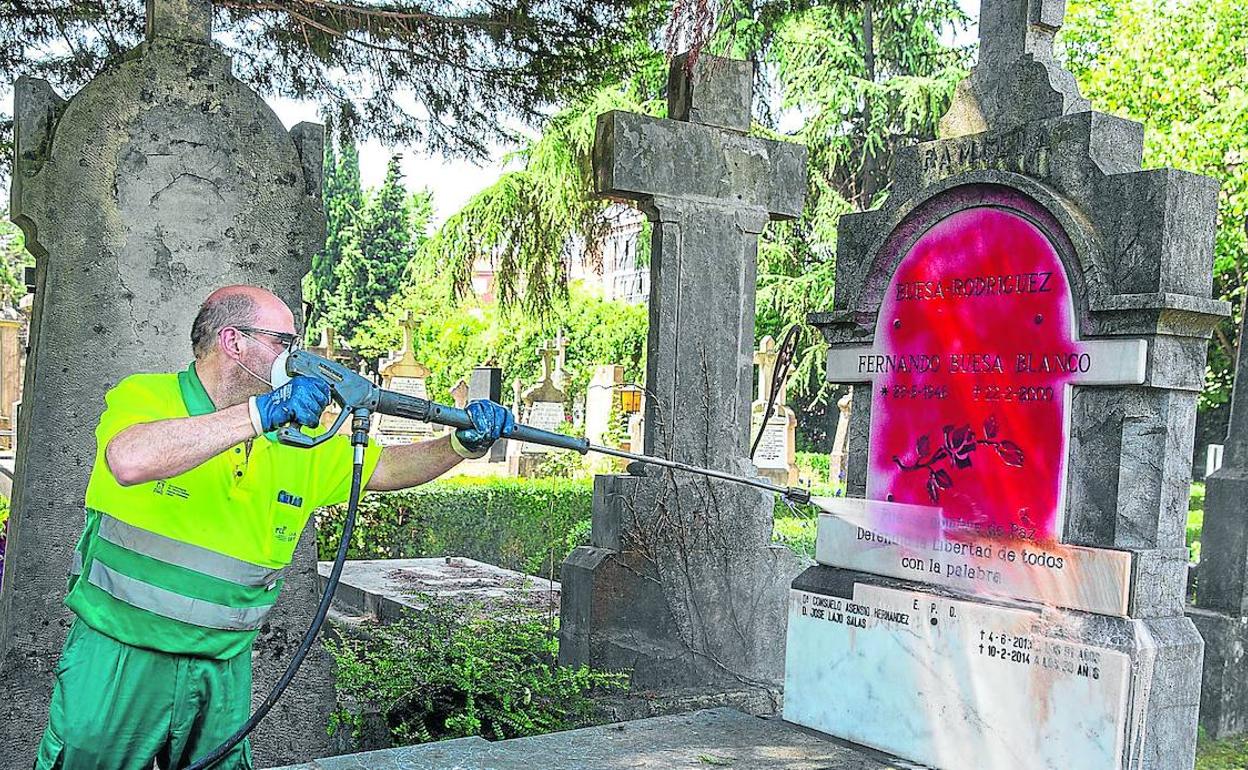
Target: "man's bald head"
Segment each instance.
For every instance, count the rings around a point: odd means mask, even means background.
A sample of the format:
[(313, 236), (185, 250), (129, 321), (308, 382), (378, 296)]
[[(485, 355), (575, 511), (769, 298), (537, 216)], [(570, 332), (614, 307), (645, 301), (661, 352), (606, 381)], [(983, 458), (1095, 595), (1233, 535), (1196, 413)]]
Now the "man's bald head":
[(248, 285), (232, 285), (217, 289), (204, 300), (192, 325), (191, 338), (193, 352), (195, 359), (201, 359), (216, 348), (221, 330), (227, 327), (256, 327), (278, 332), (294, 332), (293, 314), (283, 301), (267, 289)]

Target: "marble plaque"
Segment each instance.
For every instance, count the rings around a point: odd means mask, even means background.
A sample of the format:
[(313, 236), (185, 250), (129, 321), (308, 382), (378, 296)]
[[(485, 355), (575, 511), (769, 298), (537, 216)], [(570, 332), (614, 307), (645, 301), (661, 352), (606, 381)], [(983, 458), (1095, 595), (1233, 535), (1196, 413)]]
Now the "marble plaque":
[(1132, 692), (1132, 661), (1127, 653), (1058, 639), (1048, 630), (1056, 621), (1035, 611), (950, 599), (933, 594), (855, 583), (851, 600), (794, 589), (790, 592), (784, 709), (785, 720), (943, 770), (1110, 770), (1122, 767)]
[[(380, 421), (379, 430), (383, 435), (394, 434), (419, 434), (425, 437), (433, 432), (433, 428), (429, 423), (385, 414)], [(410, 396), (428, 400), (427, 382), (424, 378), (398, 376), (390, 379), (387, 389)], [(393, 443), (412, 443), (405, 440)]]
[(1042, 545), (1023, 541), (918, 535), (901, 540), (895, 536), (883, 535), (862, 523), (881, 516), (858, 509), (870, 507), (914, 508), (918, 506), (888, 506), (859, 499), (820, 499), (821, 504), (834, 510), (819, 517), (816, 545), (816, 560), (819, 564), (949, 587), (978, 596), (1014, 599), (1100, 614), (1127, 617), (1132, 559), (1130, 552), (1059, 544)]
[(753, 458), (754, 465), (760, 469), (769, 469), (784, 470), (788, 468), (788, 418), (771, 418), (764, 429), (763, 434)]

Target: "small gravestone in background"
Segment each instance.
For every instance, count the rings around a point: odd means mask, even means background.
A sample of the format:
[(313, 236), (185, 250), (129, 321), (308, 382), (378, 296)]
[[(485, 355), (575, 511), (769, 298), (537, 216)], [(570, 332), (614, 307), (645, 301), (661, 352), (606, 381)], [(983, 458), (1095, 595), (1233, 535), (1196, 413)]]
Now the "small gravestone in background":
[[(322, 128), (302, 123), (288, 133), (265, 102), (232, 76), (230, 59), (211, 43), (211, 4), (205, 0), (148, 0), (146, 41), (108, 64), (67, 103), (45, 81), (21, 77), (15, 87), (15, 152), (11, 211), (37, 261), (30, 355), (26, 371), (6, 573), (0, 600), (0, 734), (4, 767), (31, 767), (47, 715), (54, 670), (71, 617), (62, 604), (70, 556), (81, 531), (85, 487), (96, 449), (93, 433), (108, 389), (130, 373), (183, 370), (190, 358), (189, 331), (200, 300), (224, 284), (253, 283), (271, 288), (293, 308), (299, 308), (301, 279), (324, 238), (321, 192)], [(327, 720), (334, 703), (332, 660), (319, 647), (254, 738), (258, 767), (323, 754), (328, 750)], [(255, 693), (263, 695), (285, 667), (317, 604), (314, 541), (311, 522), (298, 548), (282, 596), (254, 649)]]
[(1194, 605), (1187, 610), (1206, 642), (1201, 707), (1201, 725), (1215, 739), (1248, 732), (1248, 506), (1248, 370), (1248, 325), (1241, 325), (1236, 375), (1231, 403), (1231, 414), (1220, 467), (1206, 477), (1206, 492)]
[[(750, 137), (752, 64), (702, 55), (694, 63), (686, 56), (675, 57), (668, 76), (668, 120), (617, 111), (599, 116), (594, 148), (595, 189), (604, 196), (635, 201), (653, 223), (643, 451), (675, 460), (744, 475), (757, 474), (748, 457), (758, 237), (769, 220), (799, 216), (805, 196), (805, 150), (798, 145)], [(645, 475), (599, 475), (595, 480), (591, 545), (576, 549), (564, 563), (559, 655), (562, 662), (612, 669), (631, 668), (635, 690), (705, 687), (749, 689), (765, 697), (781, 680), (784, 615), (788, 581), (800, 570), (795, 555), (785, 547), (771, 545), (774, 496), (749, 488), (646, 468)]]
[[(411, 313), (406, 313), (403, 318), (403, 345), (401, 351), (390, 360), (381, 365), (382, 387), (407, 395), (423, 399), (428, 399), (427, 380), (431, 371), (415, 357)], [(434, 432), (430, 423), (408, 418), (385, 415), (378, 420), (377, 439), (382, 445), (405, 444), (412, 443), (426, 438)]]
[(601, 365), (596, 368), (588, 386), (586, 397), (585, 436), (591, 444), (603, 444), (605, 435), (615, 427), (610, 424), (612, 413), (619, 401), (617, 390), (624, 382), (624, 367), (619, 365)]
[(793, 410), (785, 404), (787, 382), (781, 383), (771, 413), (763, 417), (773, 385), (775, 364), (779, 356), (779, 349), (774, 339), (768, 335), (763, 337), (754, 356), (754, 363), (758, 368), (758, 399), (752, 404), (751, 441), (761, 428), (763, 432), (752, 458), (761, 476), (781, 486), (797, 485), (798, 477), (795, 454), (797, 420)]
[(465, 408), (469, 399), (469, 387), (467, 381), (461, 378), (451, 389), (450, 392), (456, 408), (461, 409)]
[[(475, 367), (469, 378), (469, 400), (487, 399), (499, 403), (503, 403), (503, 384), (502, 369), (494, 366), (480, 366)], [(491, 447), (486, 457), (488, 463), (496, 463), (505, 461), (507, 452), (507, 441), (503, 439), (496, 442)]]
[[(537, 350), (542, 360), (542, 379), (520, 395), (521, 411), (517, 413), (518, 419), (528, 426), (552, 432), (561, 432), (566, 422), (566, 393), (554, 383), (555, 359), (559, 348), (549, 342)], [(525, 477), (533, 475), (553, 450), (547, 446), (524, 442), (512, 442), (517, 445), (509, 458), (509, 470), (515, 475)]]
[(1208, 178), (1168, 169), (1141, 171), (1143, 127), (1086, 109), (1069, 74), (1052, 61), (1052, 40), (1064, 14), (1062, 0), (984, 0), (980, 60), (942, 123), (943, 138), (898, 152), (889, 199), (880, 209), (841, 217), (833, 310), (811, 317), (829, 342), (828, 381), (855, 383), (846, 499), (826, 503), (836, 516), (820, 516), (815, 566), (793, 581), (786, 667), (785, 718), (932, 767), (1109, 770), (1190, 770), (1195, 757), (1202, 642), (1182, 610), (1188, 560), (1184, 536), (1197, 399), (1203, 384), (1207, 338), (1229, 307), (1210, 298), (1217, 184)]

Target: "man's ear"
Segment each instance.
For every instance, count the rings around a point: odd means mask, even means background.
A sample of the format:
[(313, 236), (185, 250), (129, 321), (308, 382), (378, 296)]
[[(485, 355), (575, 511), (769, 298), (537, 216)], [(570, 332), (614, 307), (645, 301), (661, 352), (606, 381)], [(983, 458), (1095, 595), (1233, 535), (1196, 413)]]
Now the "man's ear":
[(226, 356), (234, 360), (238, 360), (242, 355), (242, 342), (243, 336), (238, 330), (233, 327), (227, 326), (218, 331), (218, 343), (221, 350)]

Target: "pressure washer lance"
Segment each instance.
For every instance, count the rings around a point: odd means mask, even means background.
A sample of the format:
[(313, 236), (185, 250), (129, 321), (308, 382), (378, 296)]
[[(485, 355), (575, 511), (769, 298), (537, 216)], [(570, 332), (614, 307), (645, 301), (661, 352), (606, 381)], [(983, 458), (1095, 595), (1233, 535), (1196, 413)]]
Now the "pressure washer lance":
[[(317, 377), (329, 386), (332, 398), (341, 410), (333, 426), (314, 437), (291, 425), (278, 429), (278, 440), (283, 444), (304, 448), (317, 446), (338, 434), (347, 419), (352, 419), (353, 468), (351, 488), (341, 539), (327, 584), (313, 620), (286, 669), (263, 702), (242, 726), (216, 749), (188, 766), (184, 770), (207, 770), (215, 765), (252, 731), (276, 703), (297, 672), (323, 626), (340, 579), (355, 521), (361, 492), (364, 455), (372, 415), (378, 413), (456, 428), (471, 429), (476, 427), (465, 410), (380, 388), (367, 378), (342, 365), (301, 349), (290, 354), (287, 364), (288, 375)], [(656, 457), (633, 453), (591, 443), (586, 439), (518, 425), (502, 438), (575, 451), (582, 455), (592, 452), (750, 486), (779, 494), (789, 501), (800, 504), (810, 503), (811, 495), (808, 489), (778, 486), (758, 478), (736, 475)]]

